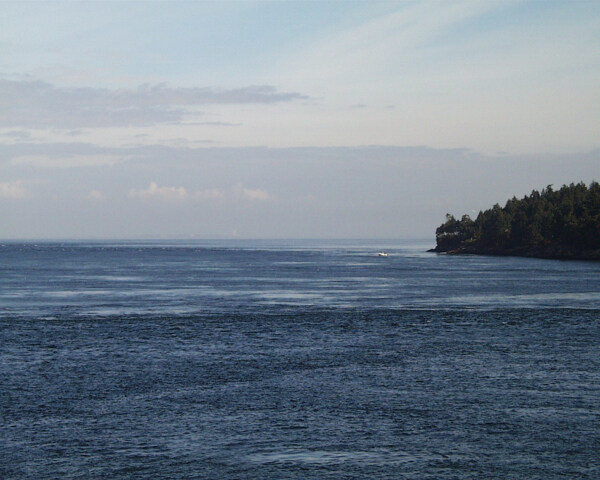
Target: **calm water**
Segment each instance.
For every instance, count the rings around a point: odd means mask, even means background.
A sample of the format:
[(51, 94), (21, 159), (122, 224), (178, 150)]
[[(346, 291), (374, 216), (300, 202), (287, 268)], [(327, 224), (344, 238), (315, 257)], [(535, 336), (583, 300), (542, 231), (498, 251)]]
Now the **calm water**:
[[(250, 242), (5, 244), (0, 246), (0, 479), (462, 479), (600, 479), (600, 264), (512, 258), (438, 256), (423, 252), (430, 244), (391, 242)], [(375, 256), (380, 249), (390, 253), (385, 259)]]

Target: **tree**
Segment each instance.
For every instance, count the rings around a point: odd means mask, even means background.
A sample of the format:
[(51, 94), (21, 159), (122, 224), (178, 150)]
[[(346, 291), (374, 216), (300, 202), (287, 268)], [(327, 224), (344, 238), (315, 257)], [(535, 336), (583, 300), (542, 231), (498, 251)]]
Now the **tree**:
[(550, 184), (540, 192), (533, 190), (531, 194), (520, 199), (514, 197), (508, 200), (504, 208), (496, 204), (491, 209), (480, 211), (474, 222), (468, 215), (463, 215), (459, 221), (451, 214), (446, 214), (446, 222), (436, 229), (437, 251), (466, 250), (472, 251), (481, 250), (503, 252), (520, 252), (535, 248), (538, 252), (541, 247), (551, 251), (599, 250), (597, 255), (600, 259), (600, 183), (593, 181), (588, 188), (584, 183), (564, 185), (557, 191)]

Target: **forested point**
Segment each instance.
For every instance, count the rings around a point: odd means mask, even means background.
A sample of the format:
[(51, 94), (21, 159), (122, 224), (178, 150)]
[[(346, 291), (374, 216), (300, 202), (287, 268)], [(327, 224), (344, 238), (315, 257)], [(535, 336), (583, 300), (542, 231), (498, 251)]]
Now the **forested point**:
[(463, 215), (460, 221), (450, 214), (446, 214), (446, 221), (436, 229), (436, 248), (431, 251), (458, 254), (463, 253), (524, 256), (544, 258), (600, 260), (600, 184), (594, 181), (588, 186), (584, 183), (565, 185), (555, 192), (551, 184), (540, 192), (533, 190), (531, 194), (520, 199), (514, 197), (506, 202), (504, 208), (497, 204), (485, 211), (480, 211), (476, 219), (472, 220), (469, 215)]

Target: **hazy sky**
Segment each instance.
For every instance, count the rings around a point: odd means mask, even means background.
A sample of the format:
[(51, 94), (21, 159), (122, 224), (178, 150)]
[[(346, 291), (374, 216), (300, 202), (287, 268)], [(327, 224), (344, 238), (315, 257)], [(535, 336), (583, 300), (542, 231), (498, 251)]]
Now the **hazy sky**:
[(600, 2), (596, 1), (279, 1), (229, 1), (0, 2), (0, 238), (254, 237), (431, 237), (446, 213), (471, 213), (550, 184), (600, 180)]

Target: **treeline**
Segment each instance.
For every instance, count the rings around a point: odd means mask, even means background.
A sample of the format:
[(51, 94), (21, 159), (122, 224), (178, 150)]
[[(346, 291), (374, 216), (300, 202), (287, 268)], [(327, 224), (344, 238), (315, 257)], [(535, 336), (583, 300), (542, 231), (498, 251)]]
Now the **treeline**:
[(529, 195), (519, 199), (512, 197), (503, 208), (497, 204), (485, 211), (480, 211), (475, 221), (465, 214), (460, 220), (449, 214), (446, 217), (446, 222), (436, 229), (437, 252), (510, 254), (567, 258), (597, 257), (587, 253), (600, 251), (600, 184), (592, 182), (589, 187), (583, 183), (566, 185), (555, 191), (551, 185), (539, 192), (535, 190)]

